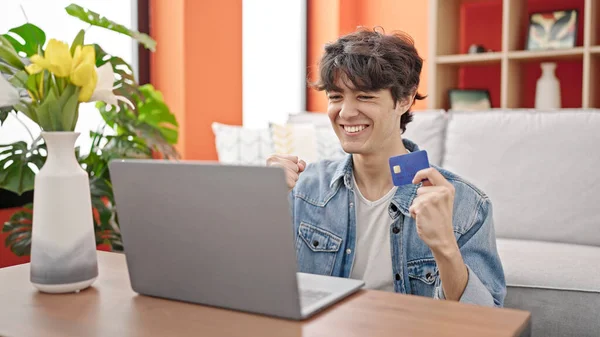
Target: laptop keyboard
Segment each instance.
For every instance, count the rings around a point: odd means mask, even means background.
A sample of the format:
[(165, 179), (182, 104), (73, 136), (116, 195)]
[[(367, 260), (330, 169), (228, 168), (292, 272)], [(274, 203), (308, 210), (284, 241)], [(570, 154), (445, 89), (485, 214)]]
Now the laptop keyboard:
[(316, 302), (332, 294), (331, 292), (322, 291), (306, 289), (300, 289), (300, 299), (301, 307), (305, 307), (315, 303)]

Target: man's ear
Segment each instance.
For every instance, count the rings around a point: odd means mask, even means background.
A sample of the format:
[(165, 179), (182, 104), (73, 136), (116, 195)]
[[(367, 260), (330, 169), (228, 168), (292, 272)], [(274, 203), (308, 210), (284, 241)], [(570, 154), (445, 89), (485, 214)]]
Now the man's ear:
[(415, 97), (416, 94), (408, 97), (404, 99), (397, 101), (396, 106), (395, 112), (400, 116), (407, 112), (413, 104)]

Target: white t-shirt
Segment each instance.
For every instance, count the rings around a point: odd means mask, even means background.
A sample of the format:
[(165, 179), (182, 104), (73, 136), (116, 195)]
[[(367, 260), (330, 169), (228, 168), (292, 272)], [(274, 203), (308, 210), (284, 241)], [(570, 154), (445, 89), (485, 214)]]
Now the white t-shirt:
[(397, 189), (396, 185), (384, 196), (378, 200), (374, 201), (367, 200), (360, 192), (353, 175), (355, 189), (356, 223), (356, 239), (355, 256), (350, 278), (357, 279), (361, 279), (365, 281), (365, 288), (394, 292), (390, 241), (390, 227), (394, 220), (390, 218), (388, 211), (389, 204)]

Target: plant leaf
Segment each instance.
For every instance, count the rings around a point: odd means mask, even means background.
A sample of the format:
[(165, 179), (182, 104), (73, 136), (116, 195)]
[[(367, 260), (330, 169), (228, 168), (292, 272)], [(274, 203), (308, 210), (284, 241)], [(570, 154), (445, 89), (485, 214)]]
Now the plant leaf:
[(65, 8), (66, 12), (70, 15), (92, 25), (108, 29), (131, 37), (144, 45), (148, 49), (155, 52), (156, 41), (146, 34), (135, 31), (99, 15), (99, 14), (75, 4), (71, 4)]
[(50, 91), (47, 96), (44, 102), (38, 107), (37, 111), (37, 115), (39, 122), (39, 126), (45, 131), (57, 131), (53, 129), (53, 123), (51, 115), (50, 108), (49, 110), (50, 102), (56, 101), (56, 97), (54, 91)]
[(0, 106), (0, 128), (4, 122), (8, 117), (8, 114), (14, 109), (11, 107), (7, 107), (1, 108)]
[(63, 119), (62, 112), (62, 110), (59, 105), (59, 104), (56, 100), (54, 101), (49, 102), (48, 106), (48, 110), (51, 123), (51, 129), (44, 131), (68, 131), (63, 127), (62, 123)]
[(111, 200), (113, 197), (112, 187), (110, 182), (107, 178), (103, 177), (95, 177), (90, 179), (90, 191), (93, 198), (109, 197)]
[(144, 140), (139, 137), (134, 137), (129, 134), (121, 134), (123, 135), (111, 136), (105, 136), (108, 140), (102, 151), (102, 158), (107, 162), (108, 162), (114, 159), (128, 158), (145, 159), (151, 158), (151, 149), (149, 149)]
[(70, 51), (71, 55), (74, 55), (75, 50), (77, 46), (82, 46), (84, 45), (84, 41), (85, 31), (82, 29), (81, 29), (76, 36), (73, 41), (71, 46)]
[(33, 205), (30, 203), (23, 206), (23, 209), (18, 211), (12, 215), (8, 221), (4, 223), (2, 232), (9, 233), (5, 241), (5, 246), (9, 248), (16, 256), (25, 256), (30, 255), (31, 238)]
[(29, 118), (37, 124), (39, 124), (39, 120), (36, 111), (28, 105), (27, 104), (19, 103), (14, 106), (15, 109), (23, 113)]
[(177, 142), (178, 135), (175, 123), (176, 123), (174, 115), (170, 113), (166, 104), (159, 102), (150, 102), (140, 106), (139, 111), (139, 121), (147, 124), (158, 130), (163, 136), (168, 143), (173, 144)]
[(6, 63), (0, 58), (0, 73), (8, 74), (9, 75), (13, 75), (20, 70), (13, 67)]
[(20, 70), (24, 70), (25, 66), (21, 59), (18, 56), (16, 51), (12, 45), (5, 37), (0, 35), (0, 61), (3, 61), (11, 66)]
[[(10, 29), (9, 33), (1, 35), (4, 37), (10, 42), (17, 53), (21, 52), (25, 53), (26, 57), (29, 57), (38, 53), (38, 50), (45, 44), (46, 38), (45, 32), (41, 29), (35, 25), (30, 23), (26, 23), (20, 26)], [(25, 43), (23, 44), (18, 41), (9, 34), (12, 33), (22, 38)]]
[(152, 149), (152, 156), (157, 155), (162, 158), (167, 159), (180, 159), (181, 157), (177, 150), (169, 143), (165, 139), (162, 132), (160, 132), (154, 128), (146, 124), (142, 124), (136, 127), (136, 128), (140, 138), (144, 139), (148, 147)]
[(95, 49), (96, 63), (96, 67), (99, 68), (107, 62), (109, 61), (109, 60), (112, 56), (108, 54), (97, 44), (93, 44), (93, 45)]
[(27, 86), (27, 82), (30, 76), (25, 70), (19, 70), (11, 77), (9, 78), (9, 82), (16, 88), (23, 88), (29, 90)]
[(50, 105), (51, 112), (56, 120), (62, 131), (73, 131), (77, 122), (78, 112), (78, 103), (79, 87), (69, 84), (63, 92), (59, 99), (54, 102)]
[(0, 172), (0, 187), (15, 193), (21, 195), (25, 192), (33, 190), (34, 186), (35, 173), (29, 165), (30, 163), (39, 170), (43, 165), (45, 161), (45, 156), (42, 156), (39, 150), (41, 148), (45, 148), (45, 145), (33, 144), (32, 148), (28, 149), (27, 144), (22, 141), (4, 145), (0, 145)]
[(35, 99), (41, 99), (38, 90), (38, 76), (42, 73), (39, 73), (35, 75), (29, 75), (26, 80), (25, 87), (29, 92)]
[[(98, 68), (108, 62), (111, 63), (116, 78), (112, 86), (117, 89), (112, 91), (117, 95), (125, 97), (131, 100), (132, 97), (140, 95), (139, 87), (134, 77), (133, 71), (130, 65), (121, 58), (109, 55), (99, 46), (95, 43), (96, 61), (96, 67)], [(123, 102), (119, 101), (119, 108), (122, 110), (127, 109), (126, 104)]]
[(174, 147), (178, 138), (178, 126), (175, 117), (169, 110), (162, 100), (162, 94), (154, 89), (150, 84), (139, 87), (139, 95), (134, 95), (129, 97), (138, 108), (137, 113), (126, 107), (121, 111), (117, 113), (113, 110), (107, 110), (105, 104), (97, 101), (96, 106), (99, 110), (103, 118), (108, 125), (116, 129), (119, 135), (131, 137), (135, 140), (140, 138), (140, 143), (150, 152), (150, 156), (158, 155), (158, 157), (169, 159), (179, 159), (180, 155)]
[(178, 140), (178, 124), (174, 115), (163, 101), (162, 94), (154, 89), (152, 85), (147, 84), (140, 87), (140, 91), (146, 99), (138, 105), (138, 110), (139, 114), (138, 119), (139, 122), (148, 124), (160, 132), (166, 141), (170, 144), (176, 144)]
[(42, 70), (43, 76), (43, 92), (39, 93), (44, 97), (46, 97), (49, 93), (50, 91), (55, 90), (59, 91), (58, 90), (54, 81), (53, 80), (54, 76), (48, 71), (44, 70), (43, 72)]

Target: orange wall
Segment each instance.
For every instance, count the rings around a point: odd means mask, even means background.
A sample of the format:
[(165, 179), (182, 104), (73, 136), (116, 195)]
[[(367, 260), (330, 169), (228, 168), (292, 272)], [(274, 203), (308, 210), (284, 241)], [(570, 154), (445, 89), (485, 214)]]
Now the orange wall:
[[(308, 15), (307, 34), (307, 55), (308, 77), (311, 82), (318, 80), (318, 61), (323, 51), (324, 45), (328, 42), (333, 40), (338, 36), (340, 23), (340, 0), (308, 0), (307, 17)], [(311, 89), (307, 89), (307, 111), (320, 112), (325, 112), (327, 104), (324, 93)]]
[(217, 159), (213, 132), (210, 126), (213, 121), (229, 124), (242, 125), (242, 7), (241, 0), (227, 0), (209, 1), (187, 0), (185, 11), (185, 39), (187, 44), (185, 53), (186, 81), (186, 124), (190, 127), (186, 137), (186, 156), (193, 159)]
[(242, 124), (242, 9), (241, 0), (200, 1), (196, 0), (150, 0), (151, 16), (151, 34), (157, 41), (157, 49), (151, 60), (151, 81), (155, 87), (162, 91), (166, 102), (176, 114), (180, 125), (180, 139), (178, 147), (184, 159), (197, 160), (216, 160), (217, 157), (211, 123), (215, 121), (230, 124)]
[(184, 85), (185, 65), (183, 61), (184, 47), (184, 30), (182, 18), (184, 13), (184, 1), (150, 0), (150, 34), (157, 42), (157, 50), (151, 54), (150, 65), (150, 82), (163, 93), (164, 98), (171, 111), (175, 114), (180, 126), (180, 133), (177, 148), (181, 153), (185, 153), (186, 147), (186, 131), (185, 98), (186, 94)]
[[(317, 70), (316, 66), (323, 51), (324, 44), (334, 40), (339, 36), (355, 30), (359, 26), (372, 27), (379, 26), (384, 28), (385, 32), (390, 32), (394, 30), (403, 30), (413, 37), (418, 52), (425, 61), (421, 76), (420, 93), (427, 94), (427, 85), (426, 81), (427, 71), (428, 39), (428, 1), (400, 0), (308, 0), (308, 56), (307, 63), (312, 71), (310, 79), (316, 81)], [(308, 89), (307, 96), (307, 111), (324, 112), (327, 104), (324, 93)], [(420, 101), (415, 104), (415, 109), (426, 109), (426, 101)]]

